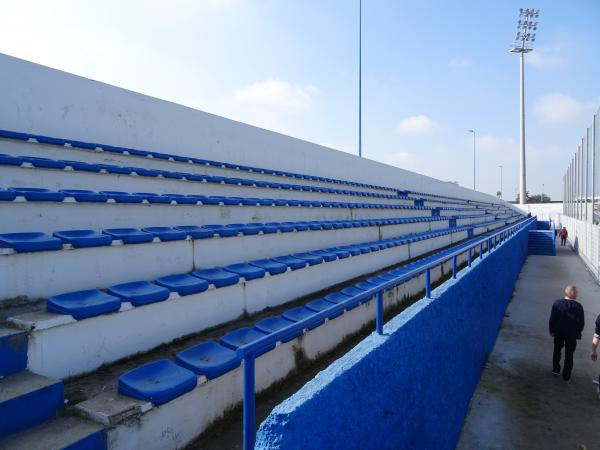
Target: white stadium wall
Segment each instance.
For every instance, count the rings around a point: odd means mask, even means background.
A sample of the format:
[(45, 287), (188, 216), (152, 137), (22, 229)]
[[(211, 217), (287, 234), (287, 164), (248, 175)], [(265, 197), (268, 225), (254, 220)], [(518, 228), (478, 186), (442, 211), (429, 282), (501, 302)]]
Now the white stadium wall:
[(0, 54), (0, 128), (8, 130), (158, 151), (258, 166), (368, 183), (487, 202), (502, 203), (496, 197), (474, 191), (428, 177), (315, 144), (116, 87), (8, 56)]

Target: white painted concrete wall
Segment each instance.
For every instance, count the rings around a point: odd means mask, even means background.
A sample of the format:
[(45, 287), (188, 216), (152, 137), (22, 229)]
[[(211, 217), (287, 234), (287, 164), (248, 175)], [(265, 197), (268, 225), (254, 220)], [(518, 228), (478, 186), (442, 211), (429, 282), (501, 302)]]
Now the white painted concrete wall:
[(526, 214), (530, 212), (532, 216), (537, 216), (539, 220), (547, 221), (553, 219), (558, 226), (558, 221), (563, 211), (563, 203), (542, 203), (538, 204), (513, 205)]
[(498, 198), (427, 177), (314, 144), (122, 89), (0, 54), (0, 128), (6, 129), (152, 150), (304, 173), (390, 186), (399, 189), (407, 189), (498, 203)]
[[(589, 222), (583, 221), (561, 214), (559, 223), (567, 228), (569, 235), (568, 239), (572, 247), (586, 264), (592, 274), (600, 281), (600, 227)], [(560, 245), (560, 240), (557, 244)]]

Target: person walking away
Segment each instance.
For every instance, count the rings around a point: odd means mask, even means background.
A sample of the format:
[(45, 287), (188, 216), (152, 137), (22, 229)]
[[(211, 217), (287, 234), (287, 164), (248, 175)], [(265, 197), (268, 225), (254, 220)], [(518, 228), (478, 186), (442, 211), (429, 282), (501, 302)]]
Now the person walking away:
[[(597, 362), (597, 348), (600, 341), (600, 315), (598, 315), (595, 324), (595, 333), (592, 339), (592, 348), (591, 357), (592, 361)], [(593, 382), (597, 383), (596, 386), (598, 397), (600, 400), (600, 375), (598, 380)]]
[(565, 226), (560, 230), (559, 235), (561, 239), (561, 246), (565, 246), (567, 237), (568, 237), (568, 232)]
[(556, 376), (560, 375), (561, 371), (560, 365), (562, 348), (565, 347), (565, 352), (564, 367), (562, 373), (563, 380), (570, 381), (573, 364), (573, 355), (577, 344), (577, 340), (581, 339), (581, 334), (584, 328), (584, 312), (581, 304), (576, 301), (577, 295), (577, 287), (568, 284), (565, 288), (565, 298), (554, 301), (549, 321), (549, 329), (550, 335), (554, 337), (553, 368), (552, 373)]

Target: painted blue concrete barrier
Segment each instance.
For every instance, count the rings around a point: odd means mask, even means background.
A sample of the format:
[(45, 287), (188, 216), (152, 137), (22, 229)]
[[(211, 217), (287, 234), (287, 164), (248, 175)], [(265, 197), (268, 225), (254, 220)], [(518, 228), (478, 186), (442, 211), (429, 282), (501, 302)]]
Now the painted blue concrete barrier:
[(347, 354), (318, 375), (293, 396), (275, 408), (261, 426), (257, 436), (256, 448), (271, 449), (341, 448), (348, 449), (411, 449), (420, 448), (453, 449), (459, 437), (470, 399), (477, 385), (483, 364), (492, 349), (509, 299), (528, 250), (528, 229), (535, 229), (535, 221), (480, 260), (474, 261), (472, 270), (464, 270), (433, 292), (431, 299), (424, 298), (385, 324), (384, 335), (372, 334)]

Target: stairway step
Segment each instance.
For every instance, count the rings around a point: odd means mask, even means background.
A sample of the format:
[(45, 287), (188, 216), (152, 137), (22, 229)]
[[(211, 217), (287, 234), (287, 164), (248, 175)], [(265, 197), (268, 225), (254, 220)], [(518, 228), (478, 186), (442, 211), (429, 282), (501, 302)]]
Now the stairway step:
[(0, 441), (0, 449), (5, 450), (60, 450), (64, 449), (73, 450), (103, 450), (107, 449), (106, 434), (102, 425), (74, 416), (64, 416), (55, 418), (35, 427), (9, 437)]
[(3, 364), (0, 364), (0, 378), (17, 373), (25, 369), (27, 365), (27, 333), (23, 331), (6, 328), (0, 328), (0, 360)]
[(26, 371), (23, 371), (0, 379), (0, 427), (0, 439), (38, 424), (52, 417), (63, 404), (64, 398), (64, 390), (62, 381), (58, 381)]

